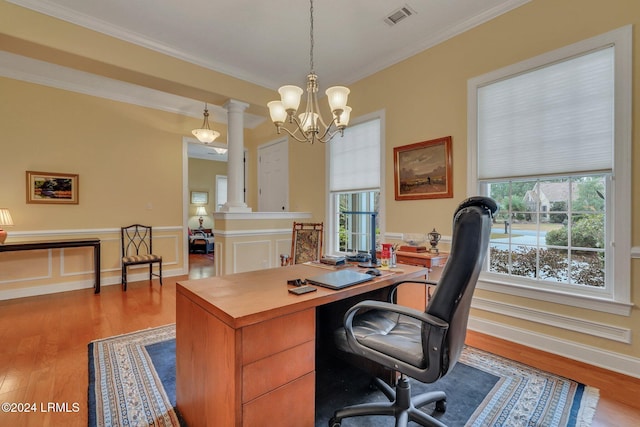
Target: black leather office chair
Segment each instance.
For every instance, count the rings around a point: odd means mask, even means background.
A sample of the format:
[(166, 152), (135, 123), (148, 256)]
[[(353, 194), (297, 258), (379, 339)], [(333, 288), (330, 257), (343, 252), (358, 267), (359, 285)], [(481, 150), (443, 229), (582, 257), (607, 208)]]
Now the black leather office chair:
[[(353, 306), (345, 313), (344, 327), (336, 331), (336, 341), (338, 348), (364, 357), (401, 374), (394, 390), (379, 378), (373, 380), (391, 402), (369, 403), (347, 407), (336, 411), (329, 423), (329, 427), (339, 427), (343, 418), (367, 415), (383, 415), (396, 416), (396, 426), (406, 426), (410, 420), (424, 426), (445, 426), (440, 421), (417, 408), (436, 401), (436, 411), (444, 412), (446, 408), (446, 394), (439, 391), (426, 393), (412, 397), (408, 376), (425, 383), (433, 383), (448, 373), (456, 363), (463, 349), (472, 295), (487, 252), (491, 229), (492, 217), (499, 208), (493, 199), (482, 197), (472, 197), (462, 202), (454, 214), (452, 239), (449, 257), (435, 290), (424, 312), (391, 303), (375, 301), (364, 301)], [(429, 281), (409, 281), (415, 283), (437, 284)]]

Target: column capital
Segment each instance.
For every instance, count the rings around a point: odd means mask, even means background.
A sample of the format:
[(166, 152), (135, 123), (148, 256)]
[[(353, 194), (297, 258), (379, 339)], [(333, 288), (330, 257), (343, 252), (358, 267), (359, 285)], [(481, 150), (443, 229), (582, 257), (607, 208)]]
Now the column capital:
[(245, 109), (249, 107), (249, 104), (244, 102), (232, 99), (228, 99), (223, 105), (223, 107), (229, 111), (243, 112)]

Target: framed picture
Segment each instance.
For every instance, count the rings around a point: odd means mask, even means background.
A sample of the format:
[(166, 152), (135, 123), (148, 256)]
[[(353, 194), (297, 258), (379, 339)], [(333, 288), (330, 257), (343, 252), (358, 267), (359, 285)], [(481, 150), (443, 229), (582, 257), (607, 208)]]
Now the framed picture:
[(191, 194), (191, 199), (190, 203), (193, 204), (204, 204), (204, 205), (208, 204), (208, 192), (196, 191), (191, 191), (190, 196)]
[(58, 204), (79, 204), (79, 176), (75, 174), (56, 173), (46, 172), (26, 171), (27, 203)]
[(451, 136), (441, 138), (394, 148), (394, 168), (395, 200), (408, 200), (442, 198), (453, 198), (452, 175), (452, 157), (451, 150), (452, 140)]

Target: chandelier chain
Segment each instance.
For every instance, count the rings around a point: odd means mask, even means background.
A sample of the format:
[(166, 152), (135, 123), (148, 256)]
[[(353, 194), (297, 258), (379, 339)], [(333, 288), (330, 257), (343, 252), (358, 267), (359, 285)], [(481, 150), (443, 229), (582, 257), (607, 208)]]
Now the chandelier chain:
[(314, 9), (313, 4), (313, 0), (310, 0), (310, 70), (312, 74), (315, 74), (314, 67), (314, 22), (313, 15)]

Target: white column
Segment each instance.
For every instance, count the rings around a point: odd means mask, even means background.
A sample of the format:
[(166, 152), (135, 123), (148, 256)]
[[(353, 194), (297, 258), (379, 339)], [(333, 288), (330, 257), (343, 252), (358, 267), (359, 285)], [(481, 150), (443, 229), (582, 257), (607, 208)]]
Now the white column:
[(227, 111), (228, 158), (227, 169), (227, 202), (222, 209), (223, 212), (251, 212), (251, 208), (248, 207), (244, 201), (243, 189), (244, 177), (244, 139), (243, 135), (244, 129), (243, 117), (244, 111), (250, 104), (230, 99), (223, 106)]

